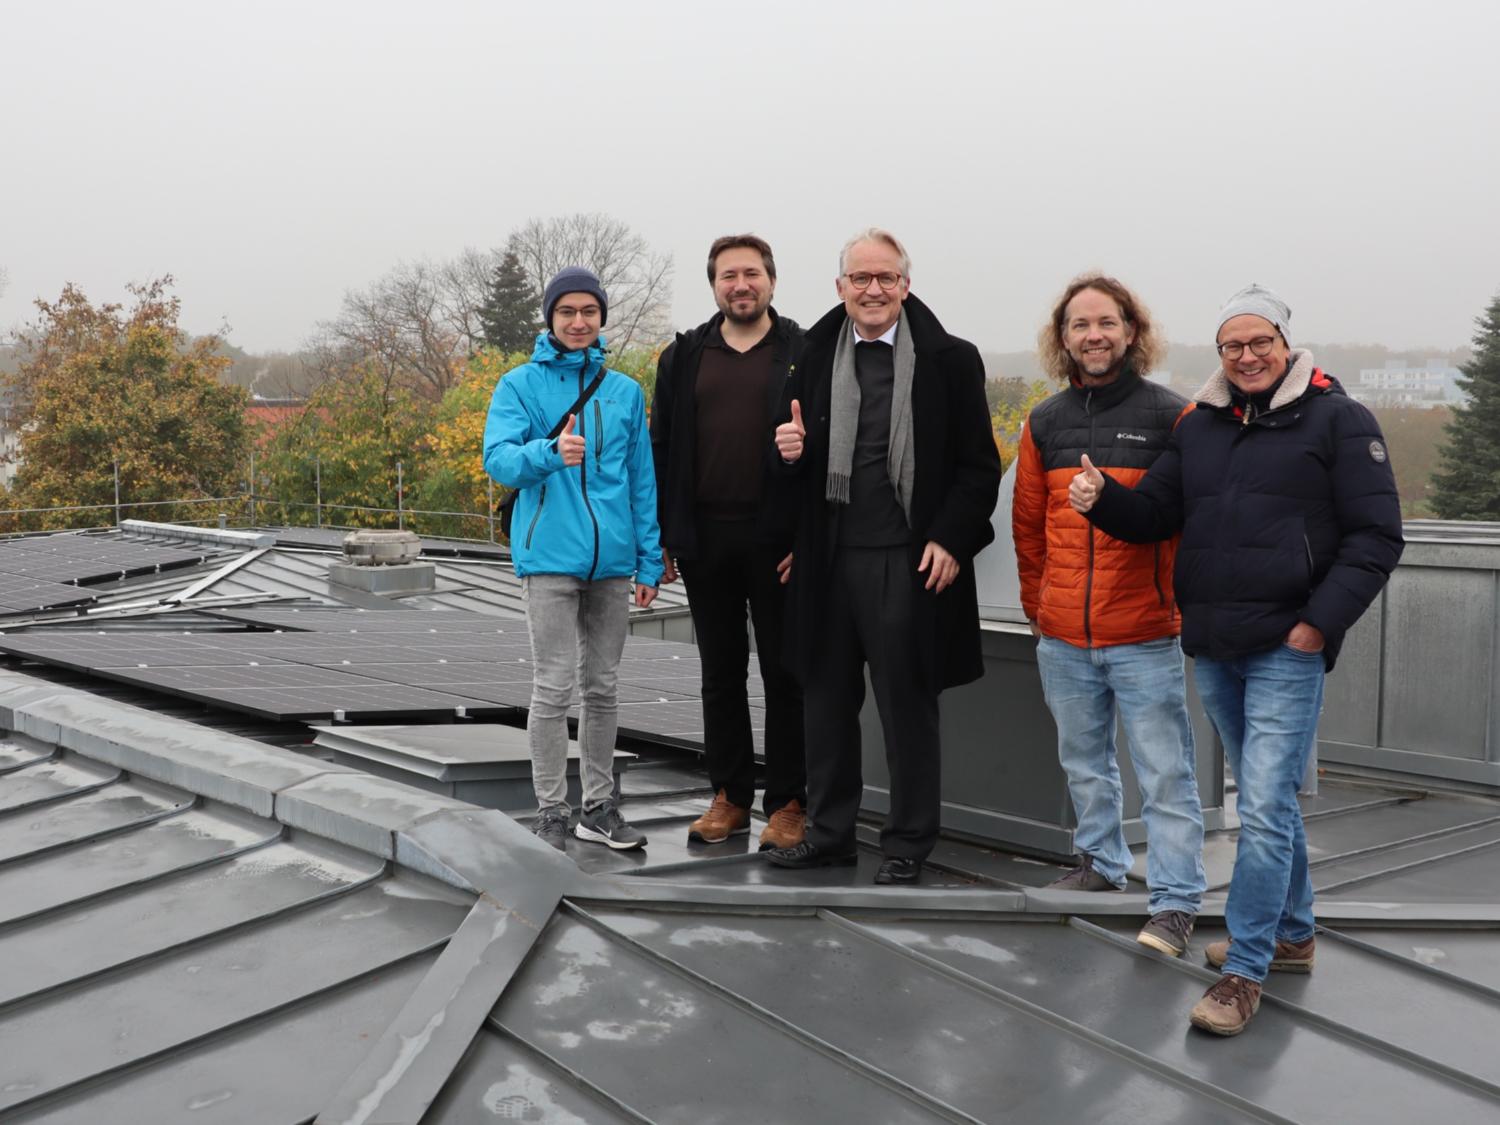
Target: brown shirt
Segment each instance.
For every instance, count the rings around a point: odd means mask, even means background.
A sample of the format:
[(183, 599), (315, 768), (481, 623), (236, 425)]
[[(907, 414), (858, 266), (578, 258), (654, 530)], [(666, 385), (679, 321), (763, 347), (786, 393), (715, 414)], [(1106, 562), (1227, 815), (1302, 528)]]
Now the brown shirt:
[(696, 503), (700, 513), (713, 519), (753, 519), (759, 507), (770, 436), (767, 405), (775, 355), (770, 332), (745, 353), (737, 352), (726, 344), (717, 325), (705, 337), (695, 388), (696, 439)]

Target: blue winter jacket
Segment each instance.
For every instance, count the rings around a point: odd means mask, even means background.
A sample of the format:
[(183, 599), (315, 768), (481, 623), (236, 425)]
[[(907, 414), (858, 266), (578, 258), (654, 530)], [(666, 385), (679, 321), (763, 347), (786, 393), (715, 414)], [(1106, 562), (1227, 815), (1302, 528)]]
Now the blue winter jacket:
[(654, 468), (642, 389), (633, 379), (611, 370), (576, 418), (574, 432), (587, 440), (586, 455), (582, 465), (566, 467), (549, 433), (604, 364), (603, 339), (585, 351), (563, 351), (545, 331), (538, 335), (531, 362), (502, 376), (491, 400), (483, 443), (483, 463), (491, 478), (520, 492), (512, 514), (511, 552), (516, 575), (563, 574), (587, 580), (632, 576), (639, 585), (658, 587), (663, 574)]

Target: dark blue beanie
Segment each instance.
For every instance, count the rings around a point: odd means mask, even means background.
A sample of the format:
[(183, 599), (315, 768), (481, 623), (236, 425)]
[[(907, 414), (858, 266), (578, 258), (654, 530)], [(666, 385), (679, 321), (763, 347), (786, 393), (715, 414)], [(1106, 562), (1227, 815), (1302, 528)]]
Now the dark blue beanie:
[(596, 275), (583, 267), (571, 266), (560, 270), (546, 285), (543, 300), (544, 319), (550, 332), (554, 307), (562, 296), (571, 293), (585, 293), (595, 297), (601, 308), (601, 327), (607, 323), (608, 301), (601, 283)]

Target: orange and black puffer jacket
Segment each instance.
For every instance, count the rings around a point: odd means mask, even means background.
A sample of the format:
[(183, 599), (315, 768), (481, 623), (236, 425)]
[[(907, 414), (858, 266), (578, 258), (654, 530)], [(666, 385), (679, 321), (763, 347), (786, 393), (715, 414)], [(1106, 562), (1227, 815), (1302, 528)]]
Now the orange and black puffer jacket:
[(1086, 452), (1096, 467), (1117, 481), (1133, 488), (1160, 454), (1180, 416), (1192, 408), (1181, 395), (1126, 370), (1112, 385), (1088, 388), (1073, 383), (1033, 409), (1023, 430), (1018, 457), (1013, 505), (1013, 530), (1024, 613), (1046, 635), (1083, 648), (1142, 642), (1179, 634), (1181, 623), (1171, 588), (1176, 539), (1156, 544), (1127, 544), (1094, 528), (1068, 505), (1068, 488)]

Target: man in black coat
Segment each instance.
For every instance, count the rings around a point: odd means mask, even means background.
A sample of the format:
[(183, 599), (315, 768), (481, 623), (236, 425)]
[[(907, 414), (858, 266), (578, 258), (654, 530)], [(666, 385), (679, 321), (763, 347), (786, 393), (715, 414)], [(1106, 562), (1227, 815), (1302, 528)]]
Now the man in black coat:
[(1133, 491), (1095, 469), (1086, 455), (1069, 491), (1070, 505), (1111, 536), (1144, 543), (1181, 533), (1173, 584), (1183, 621), (1182, 648), (1195, 658), (1196, 685), (1236, 780), (1240, 833), (1225, 914), (1230, 940), (1208, 944), (1205, 958), (1223, 974), (1189, 1014), (1193, 1025), (1218, 1035), (1238, 1035), (1257, 1011), (1267, 971), (1311, 971), (1314, 954), (1313, 890), (1297, 792), (1314, 746), (1326, 671), (1333, 667), (1346, 634), (1379, 593), (1403, 552), (1399, 497), (1383, 437), (1374, 416), (1315, 365), (1309, 351), (1290, 347), (1288, 306), (1270, 290), (1253, 285), (1232, 296), (1220, 314), (1216, 345), (1223, 364), (1196, 397), (1196, 408), (1176, 427), (1166, 449)]
[(975, 346), (948, 334), (930, 310), (909, 294), (910, 258), (893, 234), (873, 228), (854, 237), (843, 250), (837, 288), (843, 302), (809, 330), (802, 364), (792, 377), (789, 415), (776, 431), (777, 450), (801, 487), (787, 630), (787, 662), (803, 684), (806, 713), (809, 816), (805, 842), (766, 852), (771, 863), (792, 868), (853, 864), (856, 857), (855, 823), (863, 790), (859, 714), (864, 698), (867, 665), (880, 717), (891, 781), (889, 814), (881, 838), (883, 857), (876, 883), (914, 883), (937, 838), (940, 822), (940, 748), (937, 698), (943, 688), (978, 679), (982, 671), (973, 557), (994, 538), (990, 520), (1002, 474), (985, 399), (983, 366)]
[(777, 500), (789, 483), (768, 457), (769, 440), (803, 344), (801, 327), (772, 308), (777, 268), (769, 244), (753, 234), (721, 236), (710, 247), (707, 271), (719, 312), (707, 322), (677, 337), (659, 359), (651, 428), (667, 582), (680, 571), (685, 584), (701, 659), (705, 765), (716, 795), (709, 809), (689, 827), (689, 842), (716, 843), (748, 832), (757, 778), (747, 688), (747, 603), (754, 630), (765, 695), (765, 784), (763, 806), (768, 822), (760, 837), (760, 847), (791, 846), (803, 840), (806, 802), (801, 689), (780, 660), (786, 594), (777, 566), (791, 551), (792, 519), (786, 503)]

